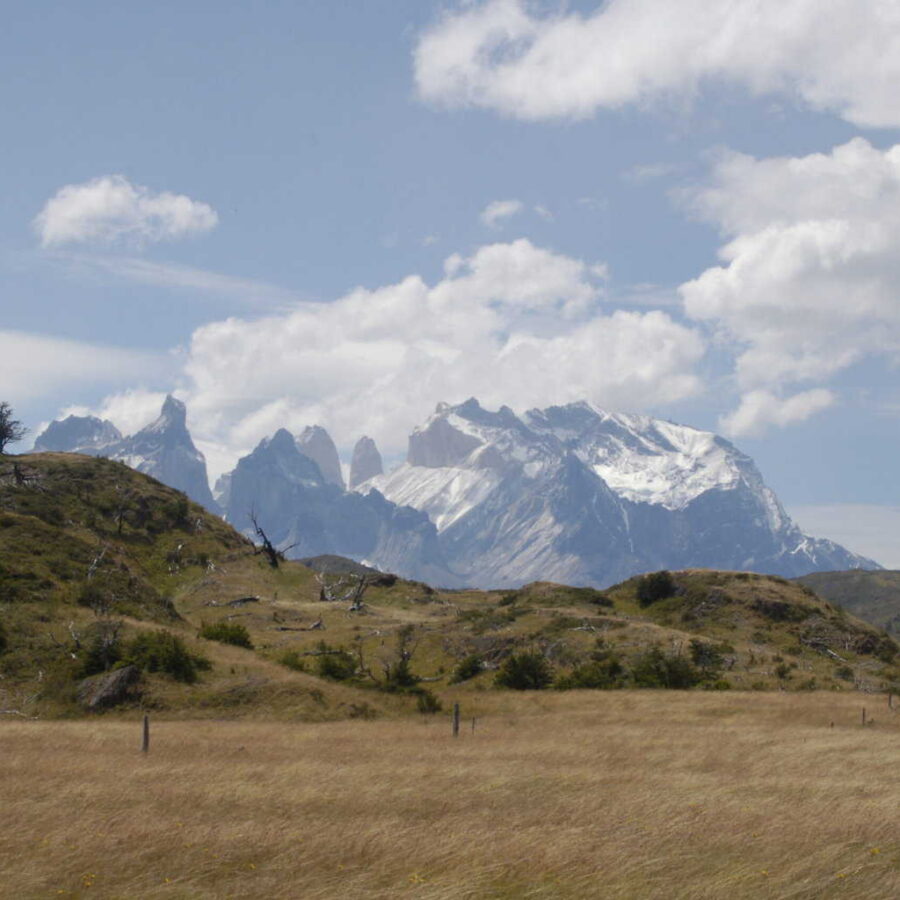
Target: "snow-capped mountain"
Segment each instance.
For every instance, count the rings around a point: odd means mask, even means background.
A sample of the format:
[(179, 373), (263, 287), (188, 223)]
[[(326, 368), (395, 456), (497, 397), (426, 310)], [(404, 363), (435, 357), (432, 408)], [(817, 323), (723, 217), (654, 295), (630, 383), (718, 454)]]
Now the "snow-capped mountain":
[(482, 587), (512, 585), (538, 579), (604, 586), (639, 572), (665, 568), (702, 567), (751, 570), (795, 576), (815, 570), (878, 566), (827, 540), (812, 539), (799, 531), (761, 477), (752, 460), (727, 441), (711, 433), (643, 416), (611, 414), (584, 403), (531, 411), (520, 419), (507, 406), (490, 413), (472, 399), (455, 407), (440, 403), (433, 416), (410, 436), (407, 462), (391, 473), (369, 479), (358, 490), (376, 489), (391, 501), (425, 511), (437, 527), (448, 564), (469, 584)]
[(111, 422), (92, 417), (71, 416), (64, 420), (52, 423), (35, 441), (34, 451), (53, 451), (76, 452), (116, 459), (185, 493), (194, 500), (214, 512), (220, 511), (210, 491), (204, 455), (194, 445), (186, 425), (186, 409), (183, 403), (171, 396), (167, 396), (157, 419), (132, 436), (124, 438)]
[(254, 537), (252, 515), (277, 547), (290, 548), (285, 555), (293, 559), (332, 553), (347, 556), (385, 570), (447, 586), (461, 584), (446, 566), (435, 527), (423, 512), (389, 502), (375, 489), (365, 495), (346, 491), (326, 479), (316, 463), (300, 451), (298, 443), (288, 431), (281, 429), (275, 435), (262, 441), (251, 454), (241, 459), (231, 475), (228, 496), (227, 519), (233, 526)]
[(89, 455), (101, 455), (107, 447), (117, 444), (123, 440), (123, 436), (111, 422), (92, 416), (78, 416), (70, 415), (66, 419), (54, 421), (38, 436), (34, 444), (34, 452), (77, 452)]

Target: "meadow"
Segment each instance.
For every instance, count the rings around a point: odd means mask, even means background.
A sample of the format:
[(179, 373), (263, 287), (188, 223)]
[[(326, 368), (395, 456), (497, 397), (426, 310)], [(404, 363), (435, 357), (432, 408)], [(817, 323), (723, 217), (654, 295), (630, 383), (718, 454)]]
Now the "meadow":
[[(461, 694), (464, 727), (454, 740), (447, 714), (320, 722), (152, 719), (150, 753), (141, 754), (139, 713), (74, 721), (0, 721), (1, 896), (12, 898), (429, 898), (867, 898), (900, 897), (900, 720), (882, 695), (829, 692), (755, 692), (593, 691), (522, 693), (486, 691)], [(455, 694), (443, 696), (446, 711)]]

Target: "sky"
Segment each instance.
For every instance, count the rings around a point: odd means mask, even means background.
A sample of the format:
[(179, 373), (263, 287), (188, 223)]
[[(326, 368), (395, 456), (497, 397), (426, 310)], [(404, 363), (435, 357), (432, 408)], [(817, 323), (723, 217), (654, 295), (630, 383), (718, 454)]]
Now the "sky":
[(900, 6), (878, 0), (831, 0), (825, 17), (817, 0), (587, 0), (567, 3), (518, 0), (406, 0), (111, 3), (14, 2), (0, 34), (0, 94), (5, 120), (0, 179), (0, 393), (33, 432), (69, 412), (102, 414), (130, 434), (153, 418), (168, 391), (186, 401), (191, 431), (215, 478), (277, 427), (326, 426), (346, 457), (360, 435), (372, 435), (389, 461), (402, 459), (408, 434), (441, 400), (525, 409), (586, 399), (606, 409), (653, 414), (723, 434), (749, 454), (802, 528), (900, 568), (900, 481), (895, 476), (900, 427)]

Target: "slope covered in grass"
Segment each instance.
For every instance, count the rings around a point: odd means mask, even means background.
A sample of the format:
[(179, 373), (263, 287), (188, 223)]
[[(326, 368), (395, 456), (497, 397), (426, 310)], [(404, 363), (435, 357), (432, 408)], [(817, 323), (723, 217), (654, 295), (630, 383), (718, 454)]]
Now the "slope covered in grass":
[(847, 571), (813, 573), (795, 580), (809, 587), (821, 596), (856, 616), (886, 630), (895, 635), (900, 635), (900, 571), (884, 570), (876, 571), (851, 570)]
[(44, 715), (79, 713), (78, 691), (82, 680), (132, 665), (141, 670), (140, 685), (117, 706), (160, 710), (171, 716), (257, 716), (316, 719), (435, 711), (453, 695), (508, 687), (882, 690), (898, 684), (897, 645), (886, 634), (816, 596), (808, 587), (779, 578), (745, 573), (692, 570), (633, 578), (605, 591), (539, 582), (508, 591), (444, 591), (326, 559), (306, 565), (290, 561), (273, 568), (247, 539), (179, 493), (116, 462), (67, 454), (39, 454), (0, 460), (0, 708)]

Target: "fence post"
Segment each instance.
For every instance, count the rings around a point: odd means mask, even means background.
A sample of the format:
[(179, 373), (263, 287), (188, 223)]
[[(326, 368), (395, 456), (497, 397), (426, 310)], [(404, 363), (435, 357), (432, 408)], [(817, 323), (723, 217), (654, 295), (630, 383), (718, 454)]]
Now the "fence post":
[(458, 737), (460, 725), (460, 708), (459, 703), (454, 703), (453, 709), (452, 732), (453, 737)]
[(861, 722), (864, 727), (866, 724), (866, 710), (864, 706), (862, 709), (861, 718)]
[(148, 753), (149, 749), (150, 731), (149, 724), (149, 715), (145, 714), (143, 718), (143, 727), (141, 751), (144, 753)]

